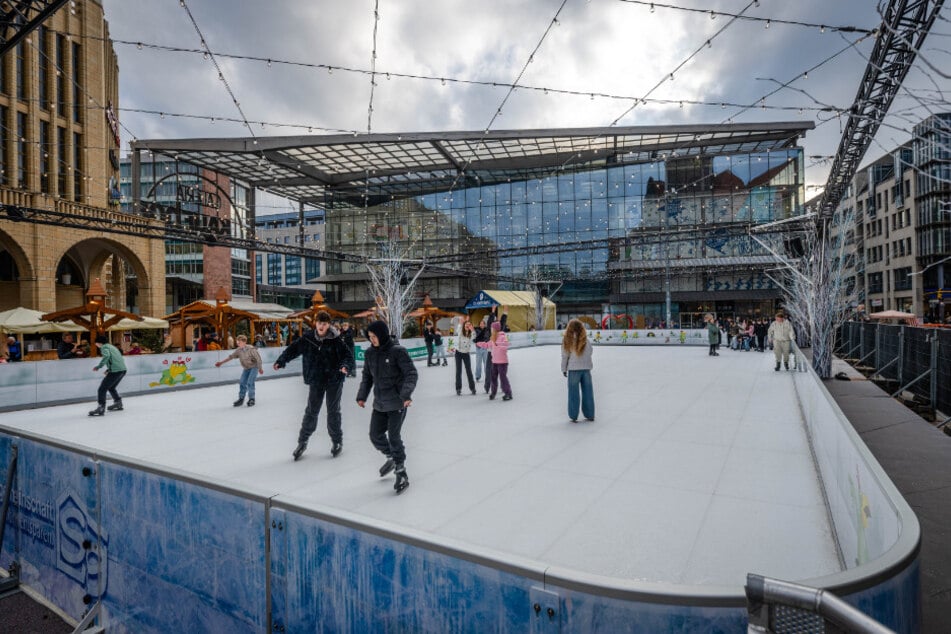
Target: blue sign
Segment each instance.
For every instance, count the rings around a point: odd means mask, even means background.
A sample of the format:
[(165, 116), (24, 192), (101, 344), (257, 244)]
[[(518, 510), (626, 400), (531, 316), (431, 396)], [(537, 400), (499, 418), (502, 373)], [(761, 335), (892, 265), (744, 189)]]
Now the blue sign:
[(464, 306), (467, 311), (481, 309), (487, 309), (501, 304), (495, 300), (484, 291), (481, 291)]

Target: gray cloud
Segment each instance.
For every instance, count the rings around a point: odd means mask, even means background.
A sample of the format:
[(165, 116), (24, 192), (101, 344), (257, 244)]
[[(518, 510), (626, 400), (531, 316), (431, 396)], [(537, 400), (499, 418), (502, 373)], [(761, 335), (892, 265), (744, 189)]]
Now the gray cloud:
[[(643, 96), (729, 20), (642, 6), (615, 0), (570, 0), (521, 80), (525, 84), (591, 92)], [(381, 0), (377, 42), (377, 70), (506, 82), (515, 80), (558, 7), (561, 0), (485, 0), (477, 5), (459, 0)], [(373, 27), (373, 1), (344, 2), (285, 0), (274, 2), (191, 0), (187, 3), (213, 51), (369, 70)], [(846, 45), (846, 39), (834, 32), (788, 25), (736, 22), (651, 95), (655, 98), (752, 103), (777, 86), (763, 77), (787, 82)], [(365, 131), (371, 80), (366, 75), (221, 59), (222, 69), (249, 119)], [(210, 62), (195, 54), (172, 53), (119, 45), (121, 107), (221, 117), (239, 116)], [(374, 95), (373, 131), (479, 130), (488, 124), (507, 89), (378, 76)], [(516, 91), (492, 127), (498, 129), (608, 125), (632, 105), (628, 101)], [(113, 38), (197, 48), (200, 40), (179, 3), (103, 0)], [(871, 39), (766, 100), (769, 105), (807, 106), (812, 102), (799, 88), (825, 103), (848, 108), (855, 95), (873, 43)], [(876, 5), (865, 0), (801, 0), (794, 2), (764, 0), (748, 14), (832, 25), (877, 26)], [(640, 105), (619, 122), (623, 125), (721, 122), (734, 115), (737, 121), (798, 120), (812, 118), (814, 113), (755, 109), (739, 114), (729, 107)], [(241, 125), (124, 112), (121, 121), (138, 138), (247, 136)], [(912, 121), (928, 113), (912, 100), (901, 97), (869, 156), (905, 140)], [(821, 125), (803, 141), (808, 155), (833, 155), (839, 142), (839, 123), (835, 121)], [(680, 5), (737, 12), (748, 3), (742, 0), (679, 0)], [(907, 83), (915, 92), (934, 88), (928, 75), (915, 71)], [(307, 129), (255, 128), (254, 135), (305, 134)], [(809, 167), (807, 182), (822, 184), (828, 165)], [(939, 52), (931, 53), (940, 64), (948, 60)], [(937, 38), (935, 46), (943, 49), (949, 40)], [(940, 21), (935, 29), (949, 31)]]

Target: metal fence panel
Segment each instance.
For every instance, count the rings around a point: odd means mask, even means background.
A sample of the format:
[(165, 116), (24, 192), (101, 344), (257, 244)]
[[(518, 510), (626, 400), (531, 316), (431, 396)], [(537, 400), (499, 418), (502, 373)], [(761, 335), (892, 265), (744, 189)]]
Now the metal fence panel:
[[(931, 369), (931, 343), (933, 332), (929, 329), (910, 327), (904, 327), (904, 346), (902, 363), (903, 367), (902, 380), (903, 386), (919, 378)], [(930, 392), (931, 388), (930, 377), (925, 377), (906, 389), (930, 404), (931, 398)]]
[(937, 330), (938, 339), (937, 366), (937, 391), (935, 408), (943, 413), (947, 416), (951, 416), (951, 330)]
[(878, 361), (876, 369), (883, 378), (899, 381), (899, 362), (891, 363), (897, 359), (900, 352), (900, 345), (901, 327), (897, 326), (878, 324), (864, 324), (865, 335), (867, 339), (871, 332), (872, 348), (875, 344), (874, 332), (877, 328), (879, 335), (879, 350), (876, 356)]

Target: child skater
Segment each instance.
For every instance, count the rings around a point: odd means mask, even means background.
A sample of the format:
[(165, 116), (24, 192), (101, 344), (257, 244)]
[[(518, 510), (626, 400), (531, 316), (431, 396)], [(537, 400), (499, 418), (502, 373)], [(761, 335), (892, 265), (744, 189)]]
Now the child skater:
[(500, 322), (492, 322), (491, 327), (491, 336), (488, 342), (476, 344), (489, 350), (492, 362), (491, 377), (490, 400), (494, 399), (497, 393), (498, 385), (500, 381), (503, 393), (503, 402), (513, 399), (511, 388), (507, 377), (508, 361), (508, 352), (509, 342)]
[(594, 421), (595, 413), (595, 407), (591, 371), (593, 367), (592, 356), (593, 346), (588, 343), (586, 330), (582, 322), (577, 319), (571, 319), (567, 325), (563, 339), (562, 348), (561, 368), (563, 373), (568, 379), (568, 414), (572, 424), (577, 422), (579, 411), (579, 399), (581, 410), (587, 421)]
[(229, 361), (237, 358), (242, 367), (242, 371), (239, 382), (239, 397), (232, 405), (236, 407), (243, 405), (246, 393), (248, 397), (247, 407), (255, 406), (255, 381), (258, 374), (264, 375), (262, 359), (256, 347), (247, 345), (247, 336), (239, 335), (237, 339), (237, 348), (228, 357), (215, 363), (216, 368)]

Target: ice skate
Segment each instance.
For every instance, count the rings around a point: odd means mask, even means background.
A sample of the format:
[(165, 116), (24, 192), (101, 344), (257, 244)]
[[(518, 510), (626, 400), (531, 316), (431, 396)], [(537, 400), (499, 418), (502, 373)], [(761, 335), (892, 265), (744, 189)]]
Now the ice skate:
[(113, 404), (107, 407), (107, 411), (123, 411), (123, 404), (121, 399), (116, 399)]
[(384, 464), (380, 467), (379, 471), (380, 477), (383, 477), (390, 473), (394, 468), (395, 464), (392, 458), (387, 458)]
[(94, 410), (90, 411), (88, 415), (91, 416), (103, 416), (105, 412), (105, 406), (103, 405), (98, 405), (98, 407)]
[(396, 469), (396, 480), (394, 485), (394, 489), (398, 495), (403, 491), (409, 486), (409, 481), (405, 469), (401, 466)]
[(307, 442), (302, 441), (298, 443), (296, 448), (293, 452), (293, 457), (294, 461), (298, 461), (307, 448)]
[(331, 452), (332, 457), (337, 457), (342, 451), (342, 443), (333, 443), (332, 447)]
[(238, 407), (244, 404), (244, 397), (240, 397), (242, 398), (237, 399), (233, 404), (234, 407)]

